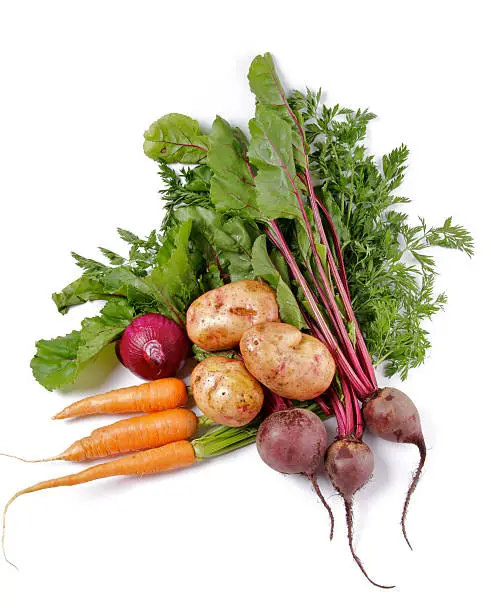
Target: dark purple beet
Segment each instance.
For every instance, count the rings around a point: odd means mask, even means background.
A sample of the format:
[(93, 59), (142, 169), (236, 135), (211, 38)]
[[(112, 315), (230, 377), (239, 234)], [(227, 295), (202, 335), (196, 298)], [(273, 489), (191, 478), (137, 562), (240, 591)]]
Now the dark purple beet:
[(337, 440), (330, 445), (328, 449), (325, 465), (328, 475), (333, 485), (345, 498), (349, 499), (370, 480), (374, 469), (374, 459), (373, 454), (368, 446), (363, 442), (356, 439), (345, 438)]
[(293, 408), (294, 409), (275, 411), (263, 421), (258, 430), (256, 442), (259, 454), (265, 463), (278, 472), (290, 474), (303, 474), (310, 480), (316, 493), (329, 513), (331, 521), (331, 540), (333, 536), (334, 519), (331, 509), (325, 500), (319, 488), (315, 473), (322, 461), (327, 447), (327, 434), (322, 421), (317, 415), (305, 409)]
[(184, 330), (176, 323), (160, 314), (152, 313), (139, 316), (133, 320), (123, 333), (116, 347), (116, 353), (121, 362), (136, 375), (148, 380), (153, 380), (173, 376), (183, 364), (189, 352), (189, 341)]
[(328, 448), (325, 463), (325, 469), (333, 485), (343, 498), (345, 505), (349, 545), (352, 556), (366, 578), (374, 585), (381, 588), (394, 588), (390, 586), (383, 586), (373, 581), (368, 575), (361, 561), (354, 551), (353, 540), (353, 512), (352, 507), (353, 495), (367, 483), (373, 474), (374, 466), (373, 454), (368, 446), (360, 440), (352, 438), (343, 438), (334, 441)]
[(405, 499), (401, 520), (402, 531), (408, 545), (412, 548), (407, 536), (405, 524), (410, 498), (418, 483), (426, 457), (426, 447), (422, 431), (419, 413), (411, 399), (401, 391), (394, 388), (388, 387), (378, 390), (376, 394), (370, 398), (364, 403), (363, 414), (366, 426), (371, 433), (389, 441), (413, 444), (417, 446), (420, 454), (420, 461), (413, 477)]

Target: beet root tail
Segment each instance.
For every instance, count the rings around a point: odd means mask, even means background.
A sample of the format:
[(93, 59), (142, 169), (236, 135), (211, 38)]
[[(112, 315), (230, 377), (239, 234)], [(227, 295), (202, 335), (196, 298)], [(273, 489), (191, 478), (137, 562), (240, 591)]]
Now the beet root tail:
[(406, 528), (406, 521), (408, 509), (411, 497), (416, 488), (420, 478), (422, 470), (424, 466), (426, 458), (426, 447), (424, 439), (421, 438), (413, 442), (418, 448), (420, 456), (420, 460), (417, 468), (414, 474), (409, 488), (406, 495), (401, 518), (401, 526), (404, 537), (410, 549), (413, 550), (407, 535)]
[(352, 499), (344, 498), (345, 507), (346, 513), (346, 519), (348, 531), (348, 540), (351, 553), (353, 558), (368, 581), (375, 586), (384, 589), (390, 589), (395, 588), (395, 585), (390, 586), (382, 585), (377, 583), (369, 577), (364, 567), (362, 562), (355, 552), (353, 544), (353, 520)]
[(331, 508), (325, 499), (321, 491), (317, 481), (317, 478), (313, 475), (305, 474), (310, 481), (318, 497), (328, 512), (330, 517), (331, 526), (330, 533), (330, 540), (334, 539), (333, 538), (334, 532), (334, 516)]

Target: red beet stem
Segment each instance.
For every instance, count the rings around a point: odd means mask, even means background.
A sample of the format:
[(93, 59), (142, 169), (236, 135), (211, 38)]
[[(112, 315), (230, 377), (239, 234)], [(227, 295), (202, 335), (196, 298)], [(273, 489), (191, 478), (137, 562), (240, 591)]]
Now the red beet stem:
[(337, 394), (333, 389), (329, 389), (328, 393), (337, 419), (338, 425), (338, 437), (345, 437), (347, 429), (346, 418), (346, 413), (345, 408), (339, 398)]
[(292, 405), (285, 399), (268, 389), (269, 388), (264, 387), (264, 410), (267, 415), (271, 414), (279, 411), (291, 409)]
[(352, 402), (354, 407), (355, 413), (355, 419), (356, 423), (355, 434), (356, 439), (361, 439), (363, 434), (364, 426), (362, 414), (361, 409), (361, 405), (356, 396), (352, 387), (348, 387), (352, 397)]
[(334, 393), (330, 394), (332, 409), (327, 404), (321, 397), (315, 399), (316, 402), (327, 416), (334, 414), (336, 418), (338, 426), (338, 436), (344, 436), (346, 430), (345, 419), (342, 405), (338, 397)]
[(342, 253), (340, 242), (335, 227), (332, 217), (329, 212), (327, 208), (322, 201), (317, 195), (316, 197), (316, 201), (327, 220), (329, 226), (331, 237), (333, 241), (335, 251), (338, 262), (339, 269), (341, 278), (346, 292), (349, 297), (349, 290), (347, 276)]
[(419, 481), (426, 457), (426, 445), (423, 438), (420, 438), (411, 443), (416, 445), (419, 451), (420, 459), (418, 466), (413, 476), (409, 489), (408, 489), (402, 512), (401, 523), (403, 534), (406, 541), (412, 551), (412, 547), (408, 538), (405, 525), (409, 503), (410, 503), (410, 499)]
[(278, 244), (282, 253), (286, 260), (295, 279), (300, 285), (312, 310), (315, 319), (324, 337), (324, 341), (332, 354), (339, 368), (344, 372), (355, 388), (357, 393), (360, 397), (364, 397), (370, 393), (371, 386), (370, 383), (362, 371), (355, 371), (341, 350), (336, 340), (323, 318), (322, 314), (317, 305), (315, 299), (290, 250), (276, 221), (271, 221), (270, 224), (277, 237), (276, 243)]
[(341, 372), (339, 376), (340, 379), (342, 391), (344, 399), (345, 412), (346, 416), (346, 430), (345, 435), (349, 435), (353, 433), (354, 429), (354, 415), (352, 403), (352, 399), (351, 392), (346, 379)]
[[(373, 365), (354, 313), (351, 302), (343, 259), (336, 230), (327, 209), (313, 191), (312, 185), (307, 168), (305, 176), (299, 178), (308, 186), (310, 195), (315, 222), (320, 233), (321, 239), (326, 249), (329, 268), (334, 278), (336, 284), (344, 307), (349, 320), (354, 323), (357, 343), (357, 350), (359, 353), (361, 364), (371, 383), (374, 391), (377, 387), (377, 383), (374, 370)], [(339, 272), (326, 236), (319, 210), (319, 204), (324, 208), (323, 213), (331, 219), (330, 230), (334, 244), (338, 246), (337, 252), (338, 264), (342, 269), (342, 276)], [(322, 277), (323, 269), (320, 272)]]

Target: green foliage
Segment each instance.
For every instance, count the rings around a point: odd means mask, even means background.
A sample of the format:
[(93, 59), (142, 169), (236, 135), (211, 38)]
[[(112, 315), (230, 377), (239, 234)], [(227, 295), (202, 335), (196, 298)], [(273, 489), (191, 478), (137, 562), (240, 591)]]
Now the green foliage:
[(176, 234), (174, 247), (166, 260), (159, 259), (157, 255), (157, 265), (153, 270), (150, 277), (158, 293), (165, 297), (181, 315), (185, 321), (185, 313), (190, 303), (200, 295), (200, 287), (190, 258), (188, 246), (193, 221), (189, 220), (181, 224)]
[(203, 349), (194, 344), (192, 346), (192, 352), (195, 359), (200, 362), (210, 357), (215, 356), (219, 356), (229, 358), (233, 358), (237, 357), (238, 353), (234, 350), (226, 351), (222, 351), (210, 352)]
[(81, 342), (77, 354), (77, 360), (79, 365), (85, 363), (97, 355), (104, 348), (119, 337), (126, 327), (130, 324), (134, 317), (134, 311), (125, 299), (121, 298), (112, 298), (106, 304), (101, 311), (100, 315), (95, 317), (87, 318), (82, 321), (82, 326), (80, 338)]
[(219, 212), (231, 209), (242, 209), (246, 215), (255, 218), (256, 204), (256, 195), (252, 170), (247, 162), (247, 142), (242, 132), (237, 128), (233, 128), (218, 115), (213, 124), (210, 136), (210, 149), (208, 159), (208, 163), (213, 172), (211, 179), (210, 192), (211, 200)]
[[(258, 237), (254, 243), (252, 251), (252, 260), (255, 276), (264, 280), (270, 284), (277, 292), (277, 300), (279, 308), (281, 321), (293, 325), (300, 329), (307, 327), (305, 320), (301, 312), (296, 299), (288, 283), (280, 273), (280, 268), (273, 263), (267, 249), (267, 244), (266, 235), (263, 234)], [(280, 262), (277, 256), (275, 261)], [(279, 267), (284, 267), (281, 263)], [(286, 279), (288, 278), (288, 274), (286, 274)]]
[[(160, 312), (183, 325), (188, 305), (200, 294), (230, 281), (262, 278), (276, 290), (281, 319), (300, 328), (306, 327), (302, 311), (312, 316), (311, 308), (298, 284), (290, 278), (289, 266), (277, 248), (268, 242), (264, 229), (272, 230), (271, 220), (276, 220), (298, 265), (308, 282), (329, 325), (316, 284), (320, 277), (312, 250), (313, 243), (332, 284), (326, 261), (327, 249), (322, 244), (303, 177), (310, 167), (318, 195), (328, 208), (340, 240), (355, 312), (374, 362), (385, 363), (387, 373), (406, 377), (409, 369), (422, 363), (430, 346), (425, 321), (444, 307), (446, 297), (434, 292), (436, 268), (433, 248), (438, 246), (473, 253), (471, 234), (448, 217), (441, 226), (428, 227), (423, 219), (414, 225), (400, 208), (410, 200), (395, 193), (403, 182), (409, 151), (403, 144), (377, 162), (365, 149), (366, 128), (375, 115), (369, 111), (321, 105), (321, 91), (294, 92), (288, 99), (269, 53), (254, 58), (248, 75), (250, 87), (256, 98), (256, 115), (250, 122), (251, 141), (221, 117), (216, 117), (209, 136), (202, 134), (198, 122), (184, 115), (169, 113), (152, 124), (145, 133), (144, 152), (159, 164), (165, 210), (161, 227), (143, 239), (129, 230), (117, 229), (128, 250), (125, 256), (100, 246), (105, 263), (72, 253), (83, 274), (52, 297), (60, 313), (91, 300), (107, 301), (99, 316), (83, 320), (81, 330), (53, 340), (39, 340), (31, 366), (38, 381), (50, 390), (73, 382), (81, 368), (117, 337), (134, 317), (147, 312)], [(346, 322), (348, 334), (354, 343), (354, 323)], [(343, 317), (345, 313), (334, 285), (332, 290)], [(242, 444), (233, 432), (230, 449)], [(201, 359), (209, 355), (195, 347), (196, 358)], [(178, 170), (170, 165), (176, 163), (192, 165)]]
[(59, 388), (64, 387), (73, 382), (82, 368), (105, 347), (119, 337), (126, 327), (134, 319), (134, 312), (125, 299), (117, 298), (111, 298), (104, 307), (99, 316), (83, 319), (81, 331), (74, 331), (63, 337), (58, 337), (51, 340), (39, 340), (36, 344), (37, 351), (31, 362), (31, 368), (37, 381), (50, 391)]
[(251, 137), (249, 152), (249, 158), (258, 170), (255, 180), (257, 194), (257, 202), (260, 216), (265, 219), (292, 218), (300, 216), (298, 199), (297, 195), (301, 187), (296, 175), (293, 147), (292, 132), (290, 125), (280, 117), (272, 110), (258, 103), (256, 110), (256, 117), (249, 122)]
[(95, 278), (83, 274), (82, 276), (64, 288), (61, 292), (52, 294), (52, 298), (56, 305), (60, 313), (65, 314), (71, 306), (78, 305), (92, 300), (107, 299), (108, 295), (102, 283)]
[(431, 247), (440, 246), (459, 250), (471, 255), (473, 251), (472, 238), (466, 230), (448, 218), (441, 227), (428, 228), (422, 218), (418, 225), (410, 225), (407, 214), (399, 209), (409, 199), (393, 194), (403, 181), (409, 151), (404, 144), (383, 157), (380, 165), (367, 153), (364, 143), (368, 123), (376, 116), (366, 111), (354, 111), (336, 106), (329, 108), (320, 105), (320, 92), (307, 91), (306, 95), (296, 91), (290, 99), (292, 106), (302, 115), (311, 149), (310, 162), (323, 199), (331, 213), (341, 242), (354, 309), (374, 363), (385, 363), (387, 375), (399, 374), (404, 380), (410, 369), (422, 364), (430, 347), (428, 334), (424, 327), (425, 321), (444, 307), (446, 296), (434, 294), (435, 262)]
[(79, 367), (77, 360), (77, 355), (80, 344), (80, 331), (74, 331), (63, 337), (59, 337), (49, 340), (40, 340), (36, 342), (36, 347), (37, 351), (31, 362), (31, 368), (36, 379), (43, 386), (50, 391), (68, 384), (72, 382), (77, 376)]
[(208, 137), (202, 134), (198, 122), (187, 116), (176, 113), (170, 113), (153, 122), (144, 135), (144, 151), (146, 155), (155, 160), (160, 160), (168, 164), (177, 162), (190, 164), (202, 162), (206, 157), (208, 152)]

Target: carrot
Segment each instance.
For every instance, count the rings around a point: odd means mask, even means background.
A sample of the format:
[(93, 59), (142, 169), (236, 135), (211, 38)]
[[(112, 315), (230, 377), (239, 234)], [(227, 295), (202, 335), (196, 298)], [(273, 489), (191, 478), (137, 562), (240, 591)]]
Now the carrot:
[(159, 447), (138, 452), (127, 457), (117, 459), (90, 467), (78, 473), (65, 476), (41, 482), (18, 492), (9, 500), (5, 507), (3, 515), (2, 548), (6, 560), (10, 563), (5, 554), (5, 536), (6, 514), (9, 507), (18, 497), (25, 494), (62, 486), (71, 486), (113, 476), (132, 475), (140, 476), (159, 473), (190, 466), (196, 461), (196, 457), (193, 445), (189, 441), (182, 440)]
[(34, 460), (28, 460), (10, 455), (5, 456), (13, 457), (29, 463), (59, 460), (82, 462), (162, 446), (169, 443), (190, 438), (196, 431), (198, 424), (198, 418), (191, 410), (180, 408), (120, 420), (115, 423), (95, 429), (90, 435), (75, 442), (60, 454), (46, 459)]
[(72, 404), (54, 416), (53, 419), (62, 419), (101, 413), (112, 414), (138, 412), (155, 412), (183, 406), (187, 403), (187, 391), (185, 383), (181, 380), (176, 378), (164, 378), (134, 386), (115, 390), (83, 399)]

